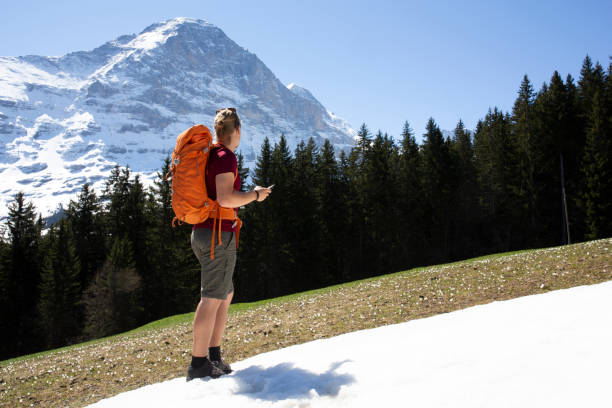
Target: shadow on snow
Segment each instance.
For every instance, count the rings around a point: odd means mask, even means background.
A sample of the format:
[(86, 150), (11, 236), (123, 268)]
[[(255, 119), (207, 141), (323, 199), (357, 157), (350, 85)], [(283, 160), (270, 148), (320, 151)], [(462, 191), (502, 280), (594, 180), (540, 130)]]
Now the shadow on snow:
[(314, 397), (313, 390), (320, 396), (337, 396), (342, 386), (355, 382), (355, 378), (349, 374), (339, 374), (334, 372), (343, 364), (351, 360), (333, 363), (326, 372), (319, 374), (313, 373), (303, 369), (294, 367), (294, 363), (283, 363), (266, 369), (260, 366), (253, 366), (236, 372), (232, 375), (240, 386), (236, 393), (258, 399), (274, 401), (295, 398)]

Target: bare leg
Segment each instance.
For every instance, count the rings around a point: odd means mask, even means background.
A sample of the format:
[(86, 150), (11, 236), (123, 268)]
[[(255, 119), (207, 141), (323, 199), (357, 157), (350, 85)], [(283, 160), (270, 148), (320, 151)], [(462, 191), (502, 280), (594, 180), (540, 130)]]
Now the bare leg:
[(215, 347), (220, 346), (225, 328), (227, 320), (227, 316), (229, 307), (233, 296), (233, 291), (222, 302), (218, 308), (214, 325), (214, 329), (210, 341), (210, 346)]
[(215, 327), (215, 322), (217, 314), (221, 304), (225, 302), (224, 300), (209, 298), (201, 298), (195, 313), (193, 325), (193, 341), (192, 356), (201, 357), (207, 356), (212, 334)]

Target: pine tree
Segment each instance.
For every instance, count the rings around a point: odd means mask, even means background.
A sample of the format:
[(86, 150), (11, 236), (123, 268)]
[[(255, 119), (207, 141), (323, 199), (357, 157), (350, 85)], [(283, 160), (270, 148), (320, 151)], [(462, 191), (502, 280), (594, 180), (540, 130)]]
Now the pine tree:
[(135, 271), (143, 278), (142, 289), (145, 301), (146, 319), (152, 319), (159, 315), (157, 300), (152, 296), (155, 292), (155, 287), (158, 283), (148, 272), (150, 268), (150, 254), (146, 247), (146, 240), (150, 226), (149, 218), (145, 212), (146, 208), (146, 194), (139, 175), (130, 178), (130, 171), (128, 167), (121, 169), (115, 166), (106, 184), (103, 196), (106, 200), (106, 216), (109, 234), (112, 240), (121, 239), (127, 239), (131, 248)]
[(474, 160), (474, 151), (470, 133), (465, 127), (461, 119), (454, 130), (451, 146), (451, 152), (453, 164), (453, 204), (452, 213), (453, 235), (452, 242), (454, 243), (451, 252), (451, 259), (464, 259), (477, 254), (478, 242), (473, 231), (478, 228), (480, 211), (477, 199), (479, 193), (476, 180), (476, 170)]
[(332, 279), (320, 261), (321, 257), (321, 226), (318, 217), (318, 199), (320, 183), (319, 175), (316, 170), (319, 153), (313, 138), (310, 138), (307, 144), (302, 141), (296, 147), (291, 175), (289, 201), (300, 205), (287, 206), (286, 210), (293, 221), (285, 226), (291, 241), (291, 247), (290, 251), (295, 261), (295, 267), (291, 272), (293, 276), (291, 284), (294, 292), (302, 290), (326, 286), (331, 283)]
[(594, 98), (596, 92), (600, 91), (605, 81), (605, 74), (602, 66), (597, 62), (594, 67), (589, 56), (587, 54), (582, 66), (578, 83), (578, 101), (582, 117), (584, 122), (588, 121), (589, 114), (592, 110), (592, 106)]
[(335, 157), (334, 147), (329, 140), (325, 139), (321, 152), (317, 159), (315, 168), (318, 176), (319, 190), (317, 217), (320, 221), (321, 235), (320, 241), (321, 261), (322, 268), (327, 267), (325, 274), (331, 279), (331, 283), (337, 283), (347, 281), (350, 273), (345, 267), (342, 257), (345, 245), (343, 244), (347, 239), (347, 209), (344, 199), (346, 188), (341, 179), (339, 167)]
[(474, 137), (474, 148), (476, 161), (477, 177), (481, 192), (480, 201), (483, 217), (482, 221), (484, 226), (482, 248), (486, 248), (486, 252), (508, 250), (515, 247), (519, 239), (521, 227), (514, 222), (519, 216), (519, 197), (520, 173), (517, 168), (517, 143), (510, 131), (510, 116), (495, 108), (487, 114), (484, 120), (479, 122)]
[[(601, 65), (597, 62), (594, 66), (588, 55), (583, 63), (576, 92), (577, 96), (578, 118), (584, 145), (582, 149), (573, 153), (579, 165), (579, 171), (575, 187), (579, 192), (576, 199), (571, 201), (582, 222), (578, 224), (578, 240), (591, 238), (599, 233), (595, 232), (601, 222), (593, 221), (599, 217), (595, 196), (600, 196), (598, 190), (602, 188), (599, 181), (600, 175), (596, 173), (599, 166), (607, 167), (603, 162), (611, 160), (604, 159), (601, 153), (594, 150), (602, 147), (605, 155), (607, 129), (611, 127), (605, 123), (609, 121), (611, 113), (609, 94), (606, 90), (606, 83), (610, 81), (609, 74), (606, 76)], [(603, 143), (603, 147), (598, 145)], [(612, 172), (612, 168), (608, 173)]]
[(268, 293), (273, 296), (289, 293), (291, 285), (289, 273), (295, 269), (295, 259), (291, 249), (291, 236), (288, 230), (287, 226), (294, 221), (289, 215), (287, 208), (287, 202), (291, 202), (289, 198), (292, 194), (290, 181), (294, 179), (293, 172), (293, 159), (289, 150), (285, 136), (282, 134), (279, 141), (274, 147), (271, 154), (270, 171), (271, 181), (275, 184), (274, 191), (275, 197), (271, 197), (264, 202), (273, 216), (268, 218), (268, 223), (270, 242), (269, 250), (273, 249), (274, 253), (269, 253), (270, 258), (260, 260), (260, 265), (266, 265), (266, 276), (270, 277), (266, 283)]
[(423, 190), (425, 202), (424, 220), (426, 225), (423, 237), (427, 246), (428, 262), (435, 262), (447, 258), (449, 254), (450, 236), (450, 207), (452, 194), (450, 180), (452, 167), (449, 146), (445, 143), (442, 133), (434, 120), (430, 118), (427, 124), (422, 147), (422, 167), (421, 172), (423, 179)]
[(126, 238), (115, 237), (108, 258), (102, 267), (97, 273), (92, 282), (83, 295), (83, 301), (86, 312), (86, 321), (85, 334), (90, 337), (95, 338), (123, 331), (134, 328), (137, 322), (141, 321), (142, 310), (141, 303), (141, 278), (134, 268), (133, 254), (130, 241)]
[(567, 226), (573, 222), (565, 218), (564, 192), (566, 188), (565, 177), (565, 165), (564, 154), (568, 156), (568, 150), (576, 145), (575, 136), (568, 132), (573, 128), (571, 102), (567, 87), (564, 83), (557, 71), (553, 75), (549, 86), (544, 86), (538, 95), (535, 103), (537, 140), (534, 146), (536, 162), (536, 168), (534, 176), (536, 184), (538, 201), (537, 205), (540, 224), (539, 230), (543, 232), (542, 238), (544, 246), (568, 242)]
[(142, 277), (142, 287), (145, 310), (145, 322), (160, 317), (160, 312), (157, 308), (157, 304), (158, 300), (154, 298), (155, 288), (159, 282), (147, 272), (151, 269), (151, 261), (152, 255), (148, 249), (146, 244), (152, 217), (146, 213), (147, 205), (147, 195), (138, 174), (129, 183), (129, 190), (124, 210), (125, 228), (124, 236), (128, 238), (131, 244), (135, 270)]
[[(268, 260), (274, 256), (274, 251), (271, 247), (272, 233), (270, 222), (273, 214), (268, 205), (278, 195), (275, 191), (274, 197), (269, 197), (266, 201), (246, 206), (245, 210), (240, 210), (240, 216), (243, 222), (243, 227), (240, 234), (240, 242), (234, 278), (236, 290), (234, 300), (239, 301), (262, 299), (269, 296), (270, 290), (263, 278), (272, 274)], [(274, 183), (272, 179), (272, 149), (268, 138), (266, 137), (262, 144), (255, 168), (253, 183), (260, 186), (268, 186)]]
[(398, 172), (399, 156), (394, 142), (388, 135), (378, 131), (366, 155), (362, 168), (363, 179), (362, 192), (365, 211), (364, 215), (366, 247), (373, 255), (368, 261), (368, 268), (370, 276), (384, 273), (393, 270), (397, 261), (395, 254), (398, 250), (397, 244), (400, 233), (397, 223), (399, 216), (399, 211), (396, 204), (400, 193), (397, 176)]
[(13, 313), (12, 306), (11, 281), (12, 272), (11, 257), (11, 247), (2, 237), (0, 240), (0, 332), (4, 334), (5, 341), (0, 343), (0, 360), (7, 359), (14, 355), (14, 336), (9, 335), (15, 330), (14, 323), (11, 317)]
[(535, 168), (535, 125), (534, 100), (535, 96), (533, 88), (526, 74), (521, 84), (518, 95), (513, 108), (511, 121), (513, 136), (517, 143), (518, 165), (518, 170), (520, 173), (520, 181), (518, 193), (520, 199), (519, 201), (524, 219), (523, 224), (528, 231), (527, 235), (532, 236), (536, 234), (538, 216), (536, 203)]
[(361, 156), (363, 158), (370, 147), (372, 142), (371, 136), (369, 131), (365, 123), (363, 123), (360, 128), (357, 134), (357, 139), (356, 143), (357, 151)]
[(247, 187), (249, 174), (249, 168), (245, 168), (244, 165), (244, 158), (242, 154), (243, 153), (238, 153), (237, 158), (237, 163), (238, 173), (241, 180), (241, 186), (240, 191), (247, 191)]
[(352, 148), (348, 156), (342, 151), (340, 155), (340, 178), (343, 185), (345, 186), (343, 199), (345, 203), (347, 224), (347, 239), (344, 245), (345, 248), (343, 257), (346, 268), (351, 280), (357, 279), (367, 275), (369, 272), (367, 262), (371, 262), (368, 257), (365, 218), (365, 207), (363, 190), (364, 182), (362, 168), (367, 155), (365, 154), (369, 148), (369, 142), (367, 146), (362, 147), (356, 146)]
[(584, 204), (586, 211), (586, 239), (594, 239), (612, 236), (612, 187), (612, 130), (610, 125), (612, 113), (606, 111), (604, 96), (597, 90), (593, 98), (592, 109), (588, 119), (587, 139), (583, 164), (583, 169), (586, 183), (583, 195)]
[(80, 261), (80, 284), (83, 288), (87, 286), (93, 277), (95, 273), (103, 263), (106, 256), (106, 250), (104, 230), (104, 226), (101, 218), (101, 204), (93, 189), (92, 190), (88, 183), (84, 184), (76, 201), (70, 201), (66, 214), (67, 219), (71, 222), (76, 250), (76, 254)]
[(566, 105), (565, 130), (561, 144), (560, 162), (562, 166), (562, 188), (566, 191), (562, 192), (564, 221), (567, 216), (566, 228), (571, 229), (571, 238), (569, 229), (564, 232), (568, 243), (582, 240), (584, 235), (584, 217), (579, 206), (579, 199), (584, 183), (583, 175), (580, 168), (586, 142), (585, 135), (581, 128), (582, 124), (580, 117), (578, 90), (571, 75), (567, 75), (565, 84), (566, 94)]
[(74, 340), (81, 330), (80, 325), (82, 320), (80, 302), (80, 263), (77, 256), (70, 221), (62, 218), (56, 227), (51, 228), (47, 235), (48, 246), (43, 263), (41, 281), (39, 288), (40, 295), (38, 303), (38, 308), (43, 335), (46, 339), (46, 346), (52, 348), (64, 345)]
[(270, 168), (272, 159), (272, 150), (269, 139), (266, 137), (263, 142), (261, 147), (261, 151), (257, 161), (254, 176), (254, 184), (262, 186), (270, 186), (273, 182), (271, 178)]
[(421, 182), (421, 163), (420, 150), (413, 132), (408, 122), (405, 121), (401, 135), (401, 147), (398, 172), (399, 196), (398, 200), (399, 212), (398, 216), (402, 227), (399, 240), (401, 249), (398, 253), (402, 267), (406, 268), (422, 264), (422, 256), (424, 249), (422, 243), (421, 234), (425, 227), (423, 220), (424, 209), (423, 196), (423, 188)]
[(609, 64), (606, 76), (605, 85), (605, 100), (607, 112), (610, 114), (612, 111), (612, 59), (611, 57), (611, 61)]
[(38, 287), (40, 280), (40, 268), (41, 264), (40, 247), (42, 223), (41, 218), (37, 220), (33, 204), (25, 202), (24, 195), (20, 192), (15, 196), (15, 200), (10, 204), (7, 222), (10, 242), (10, 269), (6, 270), (7, 291), (9, 308), (7, 312), (5, 323), (8, 330), (4, 332), (4, 340), (8, 346), (8, 355), (13, 356), (30, 352), (40, 347), (40, 337), (35, 335), (38, 325), (36, 307), (38, 296)]
[(105, 217), (107, 232), (110, 236), (123, 236), (128, 234), (129, 215), (126, 211), (130, 193), (130, 171), (128, 167), (122, 169), (116, 165), (111, 172), (109, 178), (106, 182), (102, 197), (105, 204)]

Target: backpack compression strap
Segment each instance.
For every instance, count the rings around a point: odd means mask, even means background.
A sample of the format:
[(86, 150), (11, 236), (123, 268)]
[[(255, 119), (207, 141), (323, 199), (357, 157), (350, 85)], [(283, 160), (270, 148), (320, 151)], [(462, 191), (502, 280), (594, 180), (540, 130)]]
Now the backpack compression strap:
[(214, 219), (213, 226), (211, 244), (211, 259), (214, 259), (215, 235), (218, 235), (218, 243), (220, 246), (222, 245), (221, 230), (223, 220), (234, 220), (234, 225), (236, 229), (236, 249), (239, 245), (239, 233), (242, 226), (242, 221), (236, 216), (233, 208), (229, 208), (223, 207), (218, 206), (215, 212), (210, 216)]
[[(213, 226), (211, 244), (211, 259), (214, 259), (215, 235), (216, 233), (218, 236), (218, 242), (220, 246), (222, 245), (221, 230), (223, 220), (233, 220), (236, 231), (236, 249), (239, 245), (239, 238), (240, 230), (242, 226), (242, 222), (239, 217), (237, 217), (235, 209), (226, 207), (221, 207), (216, 200), (216, 209), (209, 215), (214, 219)], [(238, 171), (236, 170), (234, 181), (234, 183), (238, 176)]]

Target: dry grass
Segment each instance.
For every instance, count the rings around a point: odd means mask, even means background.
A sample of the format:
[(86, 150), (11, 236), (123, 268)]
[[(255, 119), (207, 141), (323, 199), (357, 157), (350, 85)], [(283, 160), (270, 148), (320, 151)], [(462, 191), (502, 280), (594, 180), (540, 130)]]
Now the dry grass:
[[(265, 304), (230, 314), (224, 344), (225, 358), (230, 362), (268, 351), (317, 339), (335, 336), (343, 333), (416, 319), (480, 304), (581, 285), (598, 283), (612, 279), (612, 238), (574, 245), (485, 258), (399, 273)], [(80, 407), (110, 396), (145, 385), (185, 375), (190, 356), (192, 334), (189, 322), (163, 328), (143, 331), (38, 357), (10, 363), (0, 367), (0, 405), (8, 407), (29, 406), (60, 407)]]

